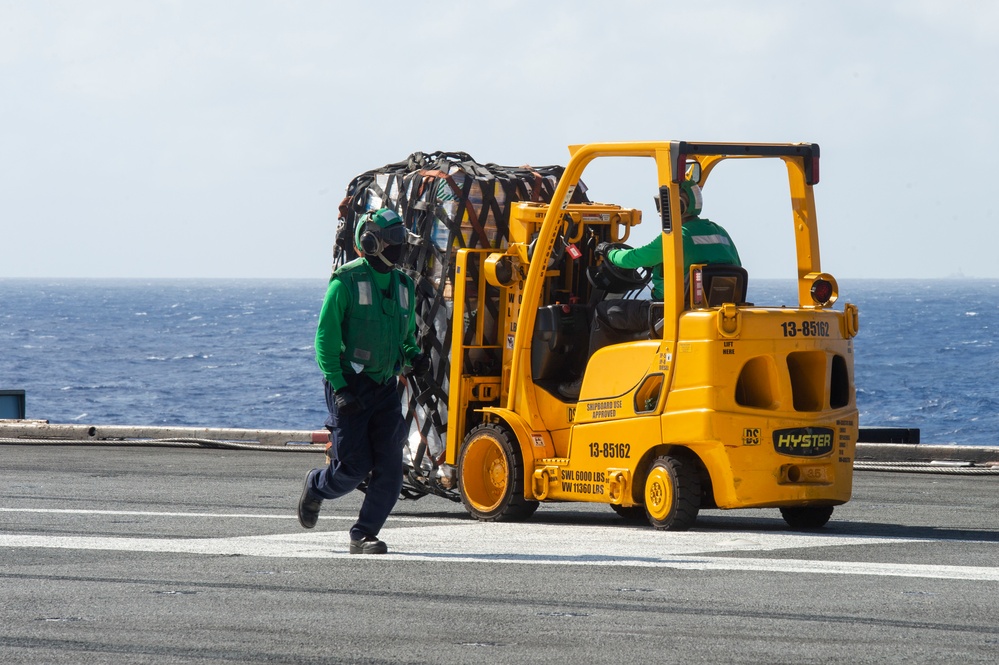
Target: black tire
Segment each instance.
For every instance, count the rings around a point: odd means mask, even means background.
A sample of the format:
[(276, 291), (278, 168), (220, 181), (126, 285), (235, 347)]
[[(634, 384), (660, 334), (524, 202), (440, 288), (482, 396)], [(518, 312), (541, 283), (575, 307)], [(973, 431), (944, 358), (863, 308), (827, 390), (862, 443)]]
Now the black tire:
[(470, 431), (463, 442), (458, 462), (459, 488), (462, 502), (469, 514), (481, 521), (518, 521), (527, 519), (535, 512), (539, 504), (524, 498), (524, 466), (519, 446), (514, 435), (506, 428), (496, 424), (486, 423), (477, 426)]
[(781, 515), (785, 521), (792, 529), (799, 530), (807, 530), (818, 529), (824, 526), (830, 518), (834, 510), (833, 506), (799, 506), (797, 507), (784, 507), (780, 508)]
[(631, 521), (643, 521), (647, 519), (645, 508), (644, 506), (640, 505), (627, 506), (627, 507), (615, 504), (609, 504), (615, 513), (626, 520)]
[(646, 475), (643, 493), (646, 513), (649, 522), (657, 530), (685, 531), (691, 527), (696, 520), (700, 505), (701, 485), (698, 471), (693, 460), (666, 455), (653, 460)]

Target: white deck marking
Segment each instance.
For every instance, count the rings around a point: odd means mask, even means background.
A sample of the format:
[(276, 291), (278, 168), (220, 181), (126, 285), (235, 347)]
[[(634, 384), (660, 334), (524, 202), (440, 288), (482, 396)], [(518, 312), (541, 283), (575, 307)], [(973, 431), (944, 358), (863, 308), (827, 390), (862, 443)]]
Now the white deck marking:
[[(896, 544), (934, 540), (773, 532), (660, 532), (650, 529), (623, 529), (619, 526), (557, 525), (538, 523), (483, 523), (466, 520), (451, 522), (442, 518), (392, 517), (388, 524), (403, 522), (423, 525), (384, 528), (380, 536), (390, 544), (390, 554), (368, 559), (383, 561), (471, 562), (515, 564), (653, 567), (689, 570), (721, 570), (808, 574), (863, 575), (999, 581), (999, 567), (988, 567), (716, 556), (733, 552), (772, 552), (780, 550), (859, 545)], [(322, 521), (317, 531), (218, 538), (150, 538), (0, 534), (0, 548), (45, 548), (64, 549), (297, 558), (346, 558), (347, 532), (324, 530)], [(241, 516), (185, 513), (27, 509), (0, 509), (7, 512), (44, 512), (78, 514), (229, 518)], [(354, 520), (354, 516), (328, 516), (322, 520)], [(242, 516), (272, 519), (287, 519), (278, 515)]]
[[(72, 514), (89, 515), (165, 517), (186, 517), (220, 519), (264, 519), (297, 520), (297, 516), (291, 512), (284, 514), (251, 514), (180, 512), (154, 511), (101, 510), (85, 509), (57, 509), (35, 508), (12, 508), (0, 507), (0, 512), (17, 513)], [(321, 520), (331, 520), (356, 521), (356, 516), (344, 515), (322, 515)], [(411, 521), (424, 522), (428, 518), (392, 517), (391, 520), (403, 522)]]

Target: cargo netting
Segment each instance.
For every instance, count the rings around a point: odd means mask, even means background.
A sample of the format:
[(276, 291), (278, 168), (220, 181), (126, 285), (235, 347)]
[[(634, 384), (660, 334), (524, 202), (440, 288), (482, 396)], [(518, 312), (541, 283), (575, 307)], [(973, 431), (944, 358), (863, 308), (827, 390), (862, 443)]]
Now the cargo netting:
[[(430, 493), (457, 500), (457, 492), (440, 484), (436, 472), (444, 461), (452, 333), (452, 301), (455, 253), (462, 248), (504, 248), (508, 245), (510, 210), (517, 201), (550, 202), (564, 168), (558, 165), (513, 167), (478, 163), (465, 152), (414, 152), (407, 159), (364, 172), (352, 180), (340, 205), (333, 261), (333, 270), (357, 257), (353, 242), (355, 223), (365, 212), (386, 207), (398, 212), (408, 230), (420, 238), (419, 244), (407, 245), (399, 266), (415, 280), (417, 299), (417, 337), (422, 351), (431, 357), (431, 372), (420, 380), (408, 375), (400, 381), (400, 395), (410, 433), (406, 449), (407, 477), (402, 497), (415, 499)], [(475, 363), (483, 373), (496, 372), (502, 359), (486, 352)], [(587, 202), (585, 186), (579, 182), (571, 202)], [(460, 334), (468, 334), (467, 320), (459, 326)], [(474, 282), (479, 275), (471, 274), (464, 277)], [(496, 307), (496, 303), (483, 303), (486, 308)]]

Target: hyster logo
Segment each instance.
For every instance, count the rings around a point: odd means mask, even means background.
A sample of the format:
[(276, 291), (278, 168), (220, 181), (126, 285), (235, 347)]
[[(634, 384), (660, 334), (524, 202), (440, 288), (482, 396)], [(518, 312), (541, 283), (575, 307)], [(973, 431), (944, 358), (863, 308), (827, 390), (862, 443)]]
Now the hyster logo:
[(833, 449), (833, 439), (834, 433), (832, 429), (817, 427), (805, 427), (779, 430), (773, 431), (773, 441), (776, 452), (788, 455), (806, 457), (815, 457), (830, 453)]

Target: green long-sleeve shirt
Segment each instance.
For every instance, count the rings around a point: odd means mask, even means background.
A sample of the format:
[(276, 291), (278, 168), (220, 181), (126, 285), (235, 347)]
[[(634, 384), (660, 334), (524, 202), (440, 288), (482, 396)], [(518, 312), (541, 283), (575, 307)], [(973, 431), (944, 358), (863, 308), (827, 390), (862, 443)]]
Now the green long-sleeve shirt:
[(420, 351), (416, 341), (415, 293), (412, 281), (402, 273), (381, 273), (370, 268), (363, 259), (349, 263), (338, 270), (329, 284), (319, 318), (315, 341), (317, 364), (335, 391), (346, 386), (345, 373), (365, 373), (378, 383), (384, 383), (402, 370), (402, 366), (416, 356)]
[[(683, 222), (681, 227), (684, 262), (684, 274), (688, 274), (690, 265), (704, 263), (741, 265), (740, 257), (733, 241), (723, 227), (709, 220), (694, 217)], [(614, 249), (609, 251), (606, 257), (613, 265), (627, 269), (646, 267), (652, 269), (652, 299), (663, 300), (664, 290), (662, 235), (658, 233), (651, 241), (642, 247), (631, 249)]]

